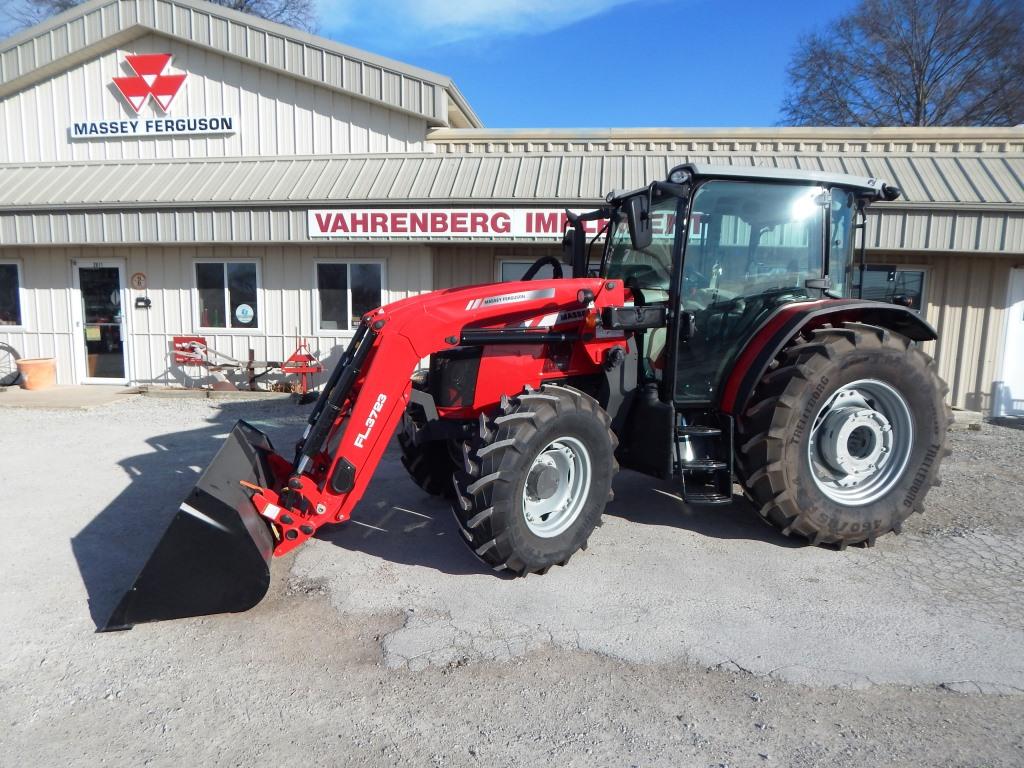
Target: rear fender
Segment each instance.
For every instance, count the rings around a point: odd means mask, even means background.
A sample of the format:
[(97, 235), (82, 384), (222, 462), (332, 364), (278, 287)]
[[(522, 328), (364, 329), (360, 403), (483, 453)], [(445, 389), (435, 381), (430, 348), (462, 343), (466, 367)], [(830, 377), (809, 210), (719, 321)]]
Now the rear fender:
[(828, 324), (838, 325), (844, 322), (857, 322), (885, 328), (918, 342), (937, 340), (937, 332), (930, 324), (908, 308), (886, 303), (855, 299), (827, 300), (789, 304), (782, 307), (767, 319), (738, 356), (721, 390), (719, 409), (734, 416), (743, 412), (757, 384), (763, 377), (772, 361), (797, 334)]

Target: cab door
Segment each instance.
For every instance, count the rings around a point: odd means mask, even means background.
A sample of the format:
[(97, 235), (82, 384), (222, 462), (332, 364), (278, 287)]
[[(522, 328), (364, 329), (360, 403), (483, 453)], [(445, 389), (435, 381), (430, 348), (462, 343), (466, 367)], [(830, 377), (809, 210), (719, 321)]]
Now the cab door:
[(681, 309), (691, 320), (689, 332), (680, 336), (675, 361), (674, 401), (680, 406), (715, 403), (722, 382), (734, 360), (764, 321), (782, 304), (812, 298), (806, 281), (822, 279), (825, 244), (825, 214), (830, 199), (825, 188), (809, 184), (787, 184), (724, 180), (711, 180), (701, 185), (694, 194), (687, 227), (680, 293)]

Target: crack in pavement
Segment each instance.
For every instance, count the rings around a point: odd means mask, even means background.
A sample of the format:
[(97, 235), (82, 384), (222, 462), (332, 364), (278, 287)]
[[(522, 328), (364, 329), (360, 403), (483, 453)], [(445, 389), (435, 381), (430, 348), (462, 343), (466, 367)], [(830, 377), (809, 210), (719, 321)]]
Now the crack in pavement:
[[(380, 640), (383, 665), (411, 670), (514, 659), (546, 647), (593, 653), (633, 663), (683, 662), (797, 683), (858, 688), (883, 684), (921, 685), (1020, 693), (1024, 686), (1024, 543), (1018, 532), (1024, 497), (1021, 487), (999, 489), (1004, 506), (969, 530), (961, 524), (963, 496), (977, 493), (965, 461), (944, 468), (944, 493), (934, 499), (936, 512), (912, 518), (903, 536), (881, 538), (875, 548), (840, 551), (792, 545), (769, 529), (739, 502), (711, 513), (696, 512), (652, 488), (650, 479), (624, 471), (616, 481), (617, 496), (586, 551), (540, 578), (505, 579), (486, 572), (464, 546), (445, 501), (425, 495), (409, 481), (393, 452), (384, 460), (358, 511), (359, 518), (378, 529), (339, 526), (299, 551), (291, 578), (323, 580), (334, 609), (344, 614), (402, 616), (400, 625)], [(956, 450), (975, 450), (965, 437), (956, 437)], [(409, 527), (411, 516), (423, 524)]]

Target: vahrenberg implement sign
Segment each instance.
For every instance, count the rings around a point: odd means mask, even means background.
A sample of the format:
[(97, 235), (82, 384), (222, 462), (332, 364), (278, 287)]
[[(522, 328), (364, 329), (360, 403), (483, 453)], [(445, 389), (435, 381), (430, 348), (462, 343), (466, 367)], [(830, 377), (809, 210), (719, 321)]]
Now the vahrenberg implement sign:
[[(310, 238), (384, 238), (397, 237), (419, 239), (452, 238), (520, 238), (561, 237), (566, 225), (565, 209), (475, 208), (477, 209), (362, 209), (308, 210), (308, 230)], [(593, 235), (603, 226), (604, 222), (586, 222), (586, 230)]]

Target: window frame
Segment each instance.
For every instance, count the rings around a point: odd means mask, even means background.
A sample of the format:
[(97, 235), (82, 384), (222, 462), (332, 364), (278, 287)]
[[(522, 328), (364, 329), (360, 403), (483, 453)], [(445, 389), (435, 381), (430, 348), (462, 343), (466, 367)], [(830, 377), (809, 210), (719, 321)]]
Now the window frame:
[[(260, 258), (222, 258), (210, 257), (192, 259), (191, 274), (192, 286), (193, 320), (194, 330), (215, 334), (253, 335), (264, 332), (264, 320), (263, 309), (266, 305), (262, 282), (262, 268)], [(257, 323), (248, 327), (235, 327), (230, 324), (230, 317), (226, 317), (227, 325), (223, 327), (202, 325), (201, 321), (200, 300), (196, 264), (224, 264), (224, 296), (226, 313), (230, 311), (230, 290), (227, 278), (227, 264), (234, 263), (255, 264), (256, 271)]]
[[(377, 258), (318, 258), (313, 260), (312, 281), (311, 281), (313, 297), (312, 305), (313, 319), (313, 335), (319, 337), (336, 337), (351, 336), (356, 330), (351, 323), (352, 292), (351, 265), (371, 264), (379, 266), (381, 277), (381, 305), (387, 304), (389, 300), (387, 282), (387, 259)], [(346, 300), (348, 309), (347, 313), (349, 328), (327, 329), (321, 327), (322, 322), (320, 293), (318, 275), (320, 264), (335, 265), (345, 265), (347, 274)]]
[(15, 266), (17, 277), (17, 286), (20, 318), (18, 324), (12, 325), (0, 325), (0, 333), (19, 332), (25, 332), (30, 330), (27, 320), (27, 312), (26, 291), (24, 287), (24, 270), (21, 260), (15, 259), (0, 259), (0, 265), (11, 265)]
[[(930, 267), (926, 265), (914, 264), (875, 263), (869, 262), (865, 264), (865, 273), (872, 271), (918, 272), (922, 273), (922, 280), (920, 306), (919, 311), (907, 306), (906, 308), (923, 318), (927, 316), (929, 298), (930, 276)], [(859, 273), (859, 267), (854, 264), (854, 274)], [(862, 281), (859, 275), (857, 280), (861, 280), (861, 285), (858, 293), (862, 295)], [(859, 288), (855, 284), (854, 288)]]

